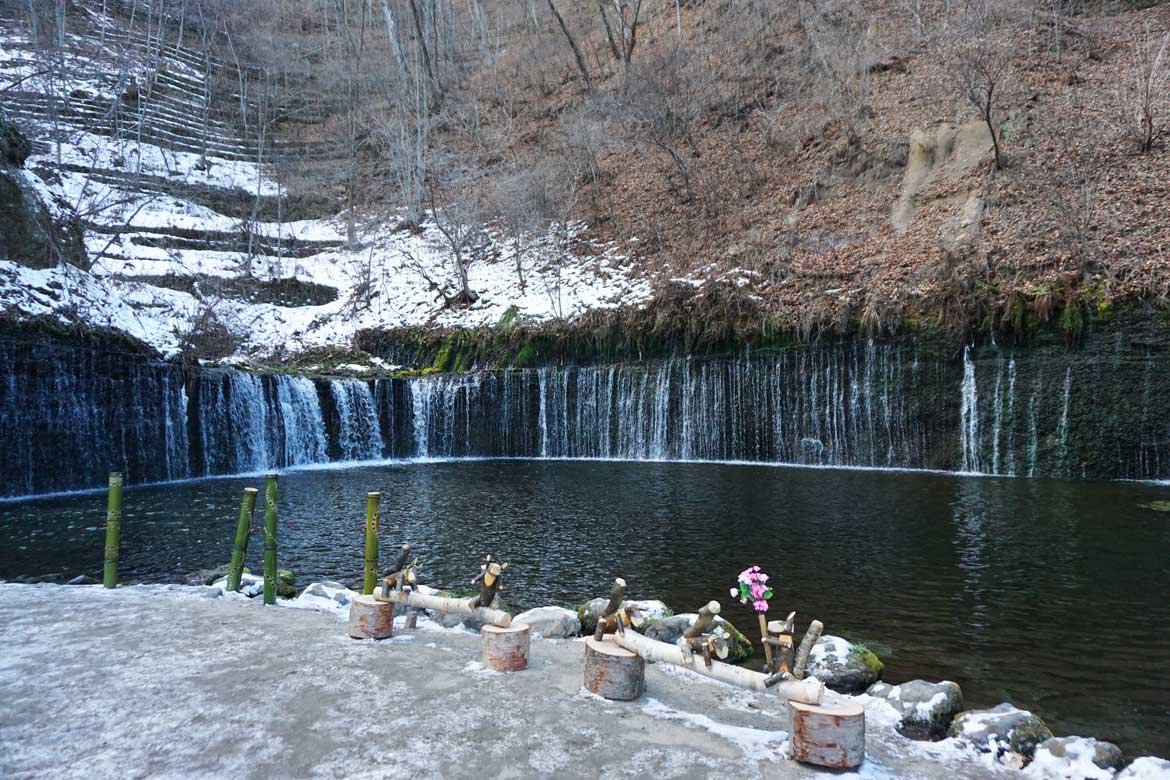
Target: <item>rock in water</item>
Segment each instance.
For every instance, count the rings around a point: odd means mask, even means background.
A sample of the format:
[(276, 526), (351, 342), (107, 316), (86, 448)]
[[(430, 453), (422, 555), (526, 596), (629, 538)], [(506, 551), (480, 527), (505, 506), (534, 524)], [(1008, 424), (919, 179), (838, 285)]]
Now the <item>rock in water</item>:
[(934, 683), (922, 680), (914, 680), (897, 686), (878, 682), (865, 691), (869, 696), (886, 701), (901, 713), (900, 732), (913, 739), (943, 738), (955, 716), (963, 710), (964, 702), (960, 685), (949, 681)]
[(1170, 780), (1170, 761), (1151, 756), (1137, 758), (1127, 767), (1115, 776), (1114, 780)]
[(571, 610), (555, 606), (546, 606), (529, 610), (516, 615), (513, 619), (513, 624), (525, 624), (530, 626), (533, 632), (547, 638), (568, 637), (574, 637), (579, 635), (581, 631), (581, 625), (576, 613)]
[(947, 735), (972, 743), (979, 751), (992, 753), (1000, 757), (1009, 752), (1028, 758), (1033, 755), (1037, 746), (1052, 737), (1052, 733), (1042, 719), (1028, 711), (1019, 709), (1005, 702), (991, 709), (981, 710), (970, 710), (959, 714), (951, 725)]
[[(650, 620), (642, 627), (642, 632), (652, 639), (673, 644), (677, 643), (686, 629), (692, 625), (699, 616), (695, 613), (685, 613), (678, 615)], [(717, 615), (715, 621), (717, 628), (728, 634), (731, 640), (731, 653), (725, 661), (731, 663), (739, 663), (750, 657), (754, 651), (751, 641), (730, 623)]]
[[(577, 614), (584, 633), (591, 634), (595, 631), (599, 618), (609, 602), (609, 598), (596, 598), (578, 605)], [(626, 600), (622, 602), (622, 607), (628, 610), (637, 610), (640, 616), (646, 620), (660, 619), (671, 614), (669, 608), (661, 600)]]
[(295, 577), (293, 572), (289, 570), (278, 570), (277, 574), (276, 591), (276, 595), (281, 598), (288, 599), (296, 598)]
[(1025, 774), (1044, 780), (1111, 780), (1115, 772), (1124, 765), (1124, 758), (1120, 749), (1112, 743), (1081, 737), (1054, 737), (1043, 742), (1036, 749), (1032, 761), (1025, 770)]
[(815, 677), (836, 692), (849, 694), (862, 692), (881, 679), (883, 665), (876, 655), (863, 645), (854, 644), (843, 638), (824, 634), (817, 642), (810, 655), (806, 676)]

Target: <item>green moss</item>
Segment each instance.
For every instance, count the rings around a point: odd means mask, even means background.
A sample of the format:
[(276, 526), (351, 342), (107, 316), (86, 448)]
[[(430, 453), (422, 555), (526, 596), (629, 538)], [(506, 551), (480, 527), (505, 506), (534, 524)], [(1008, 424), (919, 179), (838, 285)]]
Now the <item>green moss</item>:
[(538, 361), (538, 354), (534, 344), (528, 343), (523, 346), (517, 354), (514, 364), (515, 368), (527, 368), (535, 366)]
[(852, 645), (850, 651), (850, 655), (861, 661), (867, 666), (877, 679), (880, 679), (884, 668), (884, 665), (876, 655), (863, 644), (858, 643)]
[(1142, 508), (1160, 512), (1170, 513), (1170, 501), (1166, 500), (1160, 500), (1138, 505)]
[(1060, 322), (1062, 330), (1067, 337), (1073, 338), (1080, 335), (1084, 326), (1084, 319), (1081, 305), (1075, 301), (1069, 301), (1062, 308)]
[(440, 348), (430, 368), (433, 373), (444, 372), (451, 370), (454, 360), (456, 349), (452, 340), (448, 339)]
[(520, 321), (521, 316), (519, 307), (511, 304), (503, 314), (497, 324), (498, 328), (505, 330), (509, 329)]

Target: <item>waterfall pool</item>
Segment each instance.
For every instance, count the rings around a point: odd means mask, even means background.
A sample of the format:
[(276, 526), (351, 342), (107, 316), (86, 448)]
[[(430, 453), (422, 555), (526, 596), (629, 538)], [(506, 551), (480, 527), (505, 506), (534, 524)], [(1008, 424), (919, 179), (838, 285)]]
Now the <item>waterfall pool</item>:
[[(1075, 734), (1116, 741), (1130, 754), (1170, 754), (1170, 514), (1143, 506), (1170, 497), (1170, 486), (1143, 483), (1007, 479), (923, 473), (706, 463), (528, 460), (409, 461), (288, 471), (281, 478), (280, 567), (294, 569), (300, 586), (325, 577), (355, 585), (361, 578), (365, 492), (381, 490), (383, 561), (405, 540), (413, 544), (424, 563), (424, 581), (437, 586), (467, 588), (484, 551), (510, 562), (504, 594), (515, 610), (546, 604), (570, 605), (606, 593), (613, 576), (626, 577), (632, 597), (660, 598), (677, 611), (692, 611), (712, 597), (723, 602), (726, 616), (750, 634), (755, 616), (727, 597), (738, 571), (756, 562), (774, 577), (776, 613), (797, 609), (799, 631), (815, 616), (833, 633), (864, 643), (886, 662), (886, 680), (949, 679), (961, 683), (969, 706), (990, 706), (1006, 700), (1041, 714), (1057, 734)], [(229, 557), (241, 489), (262, 482), (255, 475), (133, 487), (125, 491), (121, 570), (124, 580), (177, 581), (195, 570), (223, 565)], [(100, 573), (105, 509), (102, 491), (0, 503), (0, 579)], [(249, 550), (249, 567), (260, 570), (261, 543), (257, 534)]]

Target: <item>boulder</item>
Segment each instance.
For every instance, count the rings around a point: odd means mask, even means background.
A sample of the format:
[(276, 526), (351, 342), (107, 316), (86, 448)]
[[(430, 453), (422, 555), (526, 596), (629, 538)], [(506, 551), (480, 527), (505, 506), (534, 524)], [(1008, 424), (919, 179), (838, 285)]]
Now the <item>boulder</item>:
[(278, 570), (276, 580), (276, 593), (277, 597), (287, 599), (295, 598), (296, 594), (295, 581), (295, 574), (290, 570)]
[(22, 167), (32, 152), (32, 144), (21, 130), (15, 124), (0, 118), (0, 164)]
[(1147, 756), (1135, 759), (1131, 764), (1115, 776), (1114, 780), (1170, 780), (1170, 761), (1160, 758)]
[(1043, 742), (1036, 748), (1032, 761), (1024, 771), (1027, 775), (1044, 780), (1110, 780), (1124, 764), (1124, 758), (1120, 749), (1112, 743), (1081, 737), (1053, 737)]
[[(595, 631), (599, 618), (609, 602), (609, 598), (596, 598), (579, 605), (577, 609), (578, 618), (581, 624), (583, 633), (591, 634)], [(648, 620), (654, 620), (670, 616), (673, 612), (660, 600), (624, 600), (621, 605), (626, 609), (637, 609), (642, 618)]]
[[(647, 637), (672, 644), (677, 643), (686, 629), (693, 625), (698, 616), (695, 612), (648, 620), (640, 629)], [(751, 641), (721, 616), (716, 616), (716, 630), (727, 634), (730, 638), (731, 652), (726, 661), (730, 663), (743, 662), (755, 652)]]
[(545, 606), (525, 611), (513, 617), (513, 624), (525, 624), (530, 626), (532, 632), (547, 638), (562, 637), (574, 637), (580, 635), (581, 625), (576, 613), (571, 610), (556, 606)]
[(67, 585), (92, 585), (99, 584), (100, 581), (88, 575), (82, 574), (66, 582)]
[(963, 710), (964, 703), (962, 691), (958, 684), (948, 681), (933, 683), (922, 680), (913, 680), (898, 686), (879, 682), (871, 686), (866, 692), (869, 696), (885, 700), (901, 714), (901, 720), (898, 729), (902, 734), (913, 739), (939, 739), (945, 736), (948, 728), (957, 714)]
[[(229, 568), (227, 564), (219, 567), (208, 569), (200, 569), (187, 575), (185, 579), (186, 584), (191, 586), (210, 585), (218, 580), (226, 578)], [(241, 571), (245, 574), (251, 574), (251, 570), (245, 566)]]
[(815, 677), (836, 692), (849, 694), (862, 692), (881, 679), (883, 664), (872, 651), (860, 644), (854, 644), (840, 637), (829, 635), (824, 635), (819, 638), (810, 655), (806, 676)]
[(296, 599), (298, 604), (337, 611), (348, 611), (352, 597), (358, 594), (344, 585), (334, 581), (323, 581), (310, 584)]
[(948, 736), (968, 742), (982, 752), (992, 753), (999, 757), (1010, 752), (1029, 758), (1033, 755), (1037, 746), (1052, 737), (1052, 733), (1042, 719), (1028, 711), (1019, 709), (1005, 702), (990, 709), (965, 711), (957, 716), (948, 730)]

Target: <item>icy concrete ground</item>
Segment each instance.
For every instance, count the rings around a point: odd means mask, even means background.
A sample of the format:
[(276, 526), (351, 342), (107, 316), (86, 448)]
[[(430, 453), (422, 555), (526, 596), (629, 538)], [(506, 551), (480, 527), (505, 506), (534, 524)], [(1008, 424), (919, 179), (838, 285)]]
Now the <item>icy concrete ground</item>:
[(534, 639), (528, 671), (504, 676), (478, 666), (479, 637), (461, 629), (444, 630), (429, 622), (384, 642), (350, 640), (337, 613), (269, 607), (241, 598), (204, 599), (206, 589), (160, 586), (102, 588), (0, 584), (0, 778), (303, 778), (464, 777), (859, 778), (983, 778), (1003, 775), (970, 753), (901, 739), (878, 711), (869, 720), (868, 760), (857, 773), (827, 774), (786, 760), (788, 719), (777, 698), (734, 689), (677, 669), (652, 666), (647, 669), (647, 695), (633, 703), (607, 702), (582, 691), (582, 643)]

